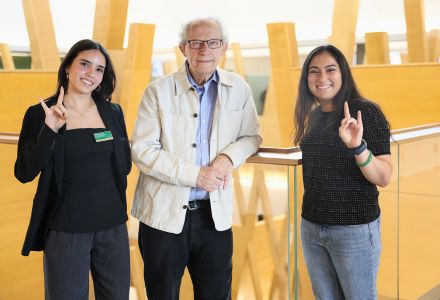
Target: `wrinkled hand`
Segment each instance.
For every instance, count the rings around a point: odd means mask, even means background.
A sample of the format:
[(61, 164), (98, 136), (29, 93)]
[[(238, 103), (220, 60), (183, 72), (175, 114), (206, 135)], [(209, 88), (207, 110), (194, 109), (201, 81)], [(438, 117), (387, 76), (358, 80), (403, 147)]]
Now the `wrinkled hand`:
[(232, 175), (233, 165), (230, 159), (227, 155), (223, 154), (221, 154), (217, 156), (217, 157), (211, 164), (211, 166), (219, 172), (220, 172), (222, 180), (223, 180), (223, 189), (226, 189), (229, 184), (230, 179)]
[(216, 190), (223, 185), (222, 174), (211, 166), (202, 166), (200, 169), (196, 183), (197, 187), (209, 192), (212, 192)]
[(363, 132), (363, 128), (361, 111), (357, 111), (357, 119), (355, 119), (350, 116), (349, 107), (347, 101), (344, 104), (344, 117), (341, 122), (339, 129), (339, 135), (345, 145), (349, 148), (353, 148), (358, 147), (361, 143)]
[(42, 99), (39, 99), (45, 113), (45, 121), (46, 125), (50, 128), (55, 132), (56, 132), (65, 124), (68, 117), (67, 110), (63, 104), (64, 94), (64, 90), (61, 86), (59, 96), (56, 105), (54, 105), (49, 108)]

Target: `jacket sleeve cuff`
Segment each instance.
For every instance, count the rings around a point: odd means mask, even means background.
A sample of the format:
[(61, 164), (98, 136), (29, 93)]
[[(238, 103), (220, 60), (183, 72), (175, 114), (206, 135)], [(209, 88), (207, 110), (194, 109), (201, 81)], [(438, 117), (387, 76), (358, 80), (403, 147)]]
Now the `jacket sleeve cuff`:
[(230, 159), (232, 163), (234, 168), (241, 165), (241, 161), (242, 161), (241, 157), (234, 157), (234, 155), (233, 151), (228, 151), (228, 149), (224, 149), (223, 151), (218, 154), (222, 154), (226, 156)]
[(56, 145), (56, 144), (59, 139), (60, 135), (54, 131), (44, 123), (44, 124), (40, 131), (38, 135), (38, 145), (41, 145), (40, 149), (44, 149), (44, 151), (47, 151), (47, 147), (48, 148), (53, 151)]
[(184, 171), (181, 177), (181, 179), (182, 185), (194, 187), (196, 187), (197, 180), (201, 167), (197, 165), (189, 163), (188, 162), (184, 168)]

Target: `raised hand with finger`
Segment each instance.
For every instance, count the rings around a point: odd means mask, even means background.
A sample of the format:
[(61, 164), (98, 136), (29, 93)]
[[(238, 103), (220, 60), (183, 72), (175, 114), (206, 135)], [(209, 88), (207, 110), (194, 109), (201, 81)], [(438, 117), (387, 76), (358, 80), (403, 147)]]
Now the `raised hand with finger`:
[(68, 117), (68, 112), (63, 103), (64, 95), (64, 89), (65, 88), (61, 87), (57, 102), (54, 106), (48, 107), (46, 103), (41, 99), (40, 100), (41, 105), (45, 113), (45, 124), (55, 132), (57, 132), (65, 124)]
[(354, 148), (358, 147), (361, 143), (362, 138), (363, 134), (363, 128), (361, 111), (357, 111), (357, 119), (351, 117), (349, 109), (348, 103), (346, 100), (344, 103), (344, 117), (341, 121), (341, 124), (339, 128), (339, 135), (345, 145), (349, 148)]

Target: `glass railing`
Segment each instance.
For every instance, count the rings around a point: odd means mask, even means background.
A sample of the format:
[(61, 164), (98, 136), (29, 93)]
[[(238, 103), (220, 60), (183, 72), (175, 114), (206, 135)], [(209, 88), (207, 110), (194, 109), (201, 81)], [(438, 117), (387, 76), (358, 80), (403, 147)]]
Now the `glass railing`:
[(397, 236), (398, 242), (398, 254), (397, 275), (398, 279), (397, 292), (398, 299), (416, 299), (421, 300), (440, 299), (440, 127), (438, 123), (434, 125), (396, 132), (394, 136), (398, 145), (398, 168), (396, 168), (399, 178), (397, 189), (399, 198), (397, 214), (398, 232)]
[[(301, 248), (299, 227), (303, 193), (301, 153), (297, 148), (283, 149), (262, 148), (258, 154), (250, 158), (247, 162), (234, 176), (235, 197), (234, 234), (234, 299), (314, 299), (312, 290)], [(440, 123), (393, 132), (391, 143), (392, 158), (394, 169), (390, 184), (384, 188), (380, 188), (381, 226), (382, 251), (378, 277), (378, 299), (440, 299), (440, 130)]]
[(294, 266), (296, 261), (297, 246), (294, 226), (296, 217), (297, 171), (301, 156), (299, 149), (278, 149), (262, 148), (258, 154), (250, 158), (247, 163), (234, 173), (234, 189), (235, 201), (233, 226), (234, 238), (233, 299), (287, 299), (289, 292), (297, 290), (293, 287)]
[[(314, 299), (301, 248), (299, 227), (303, 192), (301, 154), (298, 148), (281, 149), (277, 148), (262, 148), (257, 154), (249, 159), (233, 176), (234, 211), (233, 224), (234, 238), (233, 299), (241, 300), (248, 299)], [(381, 224), (382, 251), (377, 284), (379, 299), (440, 299), (440, 124), (426, 126), (393, 132), (391, 147), (394, 170), (390, 184), (385, 188), (380, 188)], [(0, 287), (7, 299), (14, 299), (12, 288), (25, 285), (30, 290), (34, 289), (39, 297), (43, 291), (41, 265), (41, 257), (34, 255), (24, 261), (19, 253), (29, 216), (31, 200), (37, 184), (21, 185), (13, 177), (13, 163), (15, 159), (17, 135), (0, 133), (1, 161), (3, 175), (0, 184), (3, 196), (1, 210), (16, 206), (16, 217), (0, 221), (0, 231), (2, 235), (2, 250), (5, 254), (0, 257), (0, 264), (13, 268), (17, 276), (11, 277), (0, 273), (1, 277), (22, 282), (1, 282)], [(182, 299), (191, 298), (192, 292), (189, 278), (183, 279), (181, 294)], [(22, 280), (30, 266), (35, 271), (31, 277), (38, 280)]]

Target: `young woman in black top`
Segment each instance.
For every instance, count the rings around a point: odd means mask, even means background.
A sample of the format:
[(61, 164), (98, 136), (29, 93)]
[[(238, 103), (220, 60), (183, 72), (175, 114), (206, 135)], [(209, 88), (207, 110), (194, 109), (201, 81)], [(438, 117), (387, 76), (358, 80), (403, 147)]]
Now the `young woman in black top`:
[(380, 211), (377, 185), (384, 187), (389, 183), (392, 171), (392, 163), (390, 153), (390, 126), (379, 106), (361, 96), (354, 81), (348, 64), (342, 53), (335, 46), (328, 45), (318, 47), (309, 54), (304, 63), (301, 75), (295, 113), (296, 131), (293, 142), (300, 145), (302, 152), (304, 191), (301, 228), (301, 237), (305, 260), (311, 280), (314, 294), (317, 299), (377, 299), (376, 280), (381, 249), (380, 234)]
[(22, 252), (26, 256), (32, 251), (44, 251), (43, 257), (46, 299), (88, 299), (88, 275), (90, 270), (93, 278), (96, 299), (129, 299), (129, 248), (126, 224), (127, 219), (125, 194), (128, 174), (131, 168), (130, 152), (123, 114), (119, 105), (109, 102), (116, 85), (115, 73), (108, 53), (99, 43), (91, 40), (80, 40), (68, 51), (59, 69), (56, 93), (41, 103), (30, 107), (25, 114), (19, 139), (15, 173), (16, 178), (24, 183), (29, 182), (39, 175), (38, 187), (34, 199), (31, 217)]

